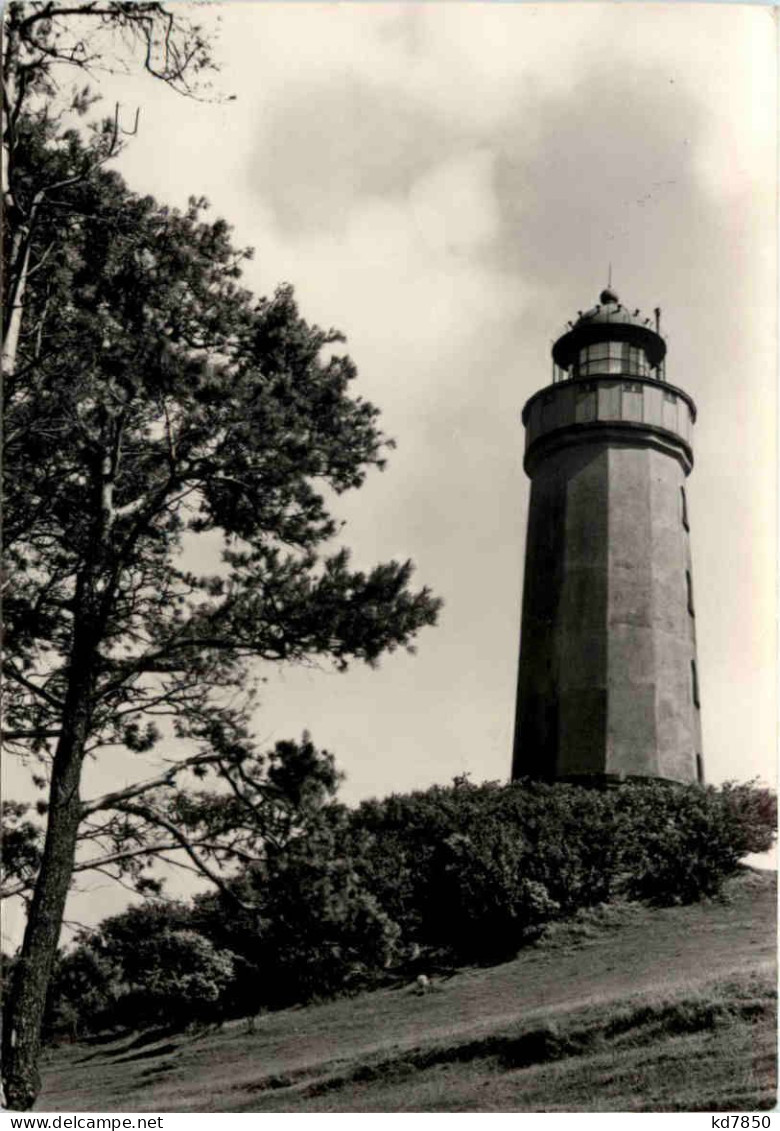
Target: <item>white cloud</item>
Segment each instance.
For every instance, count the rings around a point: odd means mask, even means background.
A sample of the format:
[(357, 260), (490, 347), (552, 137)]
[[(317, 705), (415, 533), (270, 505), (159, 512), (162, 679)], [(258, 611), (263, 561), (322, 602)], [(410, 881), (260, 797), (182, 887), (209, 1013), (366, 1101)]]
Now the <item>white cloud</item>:
[(493, 188), (494, 155), (488, 147), (457, 154), (423, 175), (412, 186), (409, 199), (414, 225), (422, 241), (434, 256), (467, 253), (491, 241), (498, 234), (500, 219)]

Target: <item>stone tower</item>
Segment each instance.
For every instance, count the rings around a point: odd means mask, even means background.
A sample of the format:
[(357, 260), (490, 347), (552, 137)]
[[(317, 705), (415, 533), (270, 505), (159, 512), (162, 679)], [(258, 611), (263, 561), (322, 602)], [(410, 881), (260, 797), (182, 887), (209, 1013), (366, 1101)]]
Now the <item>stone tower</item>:
[(684, 782), (703, 780), (703, 771), (688, 508), (684, 483), (693, 466), (692, 430), (697, 408), (689, 395), (665, 380), (666, 345), (659, 331), (659, 309), (653, 322), (625, 308), (611, 288), (553, 344), (553, 383), (535, 393), (524, 406), (525, 470), (531, 480), (527, 535), (513, 770), (513, 776), (607, 784), (627, 778), (659, 778)]

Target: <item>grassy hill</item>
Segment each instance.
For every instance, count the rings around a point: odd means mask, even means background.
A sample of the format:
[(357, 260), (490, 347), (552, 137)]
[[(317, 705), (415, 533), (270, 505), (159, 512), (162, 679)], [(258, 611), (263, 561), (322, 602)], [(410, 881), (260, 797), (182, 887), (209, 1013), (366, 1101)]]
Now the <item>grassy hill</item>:
[(489, 968), (471, 968), (434, 980), (432, 991), (420, 996), (408, 985), (262, 1016), (252, 1034), (241, 1021), (204, 1034), (138, 1034), (111, 1041), (60, 1047), (47, 1053), (39, 1111), (412, 1112), (752, 1110), (773, 1107), (776, 1097), (776, 887), (774, 874), (746, 870), (728, 886), (726, 900), (658, 911), (631, 905), (602, 908), (554, 929), (542, 943), (521, 953), (516, 960)]

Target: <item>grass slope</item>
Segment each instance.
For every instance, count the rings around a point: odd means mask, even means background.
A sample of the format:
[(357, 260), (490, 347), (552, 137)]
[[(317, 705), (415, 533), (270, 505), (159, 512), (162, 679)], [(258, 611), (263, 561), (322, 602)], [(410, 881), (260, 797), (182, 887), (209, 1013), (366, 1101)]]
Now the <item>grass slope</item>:
[(48, 1054), (40, 1111), (329, 1112), (758, 1110), (773, 1106), (776, 1098), (776, 890), (774, 875), (747, 871), (730, 885), (727, 901), (657, 911), (633, 906), (606, 908), (557, 927), (544, 942), (499, 967), (465, 970), (435, 984), (434, 992), (418, 997), (408, 986), (264, 1016), (251, 1035), (240, 1022), (206, 1035), (136, 1035), (109, 1042), (61, 1047)]

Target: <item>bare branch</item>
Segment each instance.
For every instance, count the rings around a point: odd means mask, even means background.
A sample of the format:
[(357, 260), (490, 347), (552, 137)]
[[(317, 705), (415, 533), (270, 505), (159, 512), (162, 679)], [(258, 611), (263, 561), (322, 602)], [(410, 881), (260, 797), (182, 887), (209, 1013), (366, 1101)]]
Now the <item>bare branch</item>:
[(64, 702), (49, 693), (42, 687), (29, 680), (7, 660), (5, 668), (5, 674), (44, 700), (51, 706), (60, 712), (64, 709)]
[(253, 911), (252, 907), (240, 899), (224, 880), (199, 857), (189, 839), (170, 821), (163, 817), (151, 808), (130, 804), (123, 804), (116, 807), (122, 811), (132, 815), (138, 816), (150, 823), (165, 829), (178, 843), (201, 873), (227, 897), (244, 911)]
[(119, 809), (127, 811), (123, 803), (158, 787), (172, 785), (177, 774), (194, 766), (213, 764), (219, 761), (219, 756), (212, 754), (199, 754), (183, 760), (170, 767), (164, 774), (118, 791), (113, 791), (84, 804), (82, 808), (82, 816), (86, 817), (94, 813), (108, 809)]
[(33, 729), (29, 730), (11, 730), (2, 732), (2, 740), (9, 741), (36, 738), (59, 738), (62, 732), (58, 729), (50, 730)]

